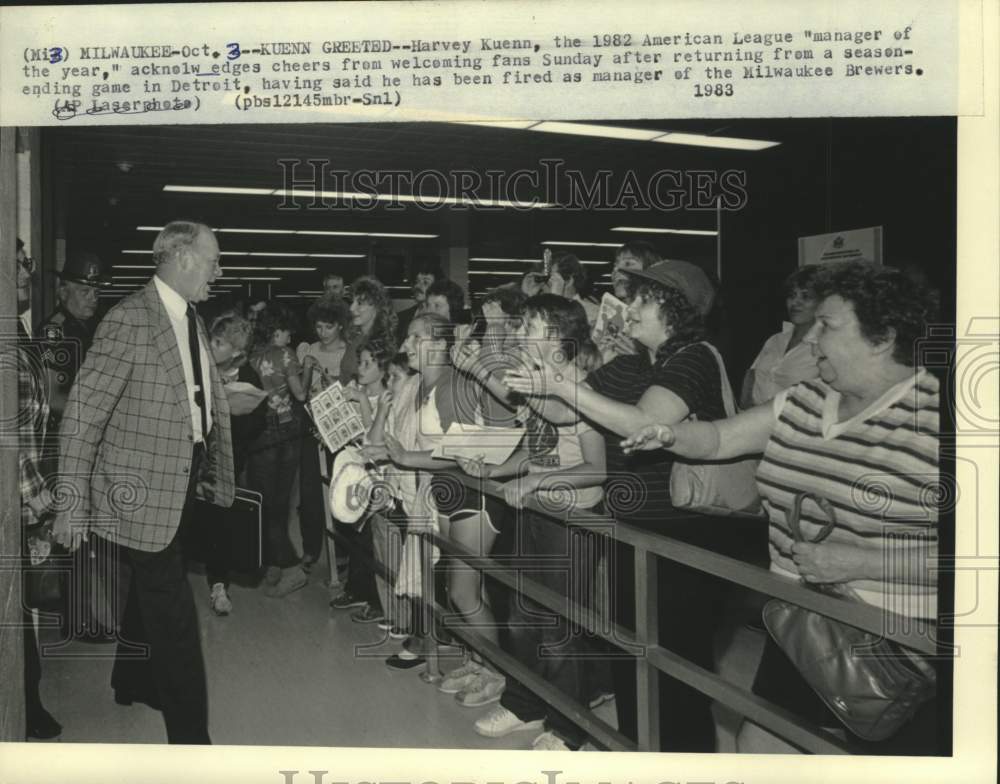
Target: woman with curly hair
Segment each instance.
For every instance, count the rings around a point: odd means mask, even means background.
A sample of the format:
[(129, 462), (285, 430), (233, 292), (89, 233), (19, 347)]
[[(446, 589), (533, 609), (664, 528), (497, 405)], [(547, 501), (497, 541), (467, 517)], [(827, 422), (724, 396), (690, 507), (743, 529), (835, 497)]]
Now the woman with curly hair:
[(354, 281), (351, 288), (353, 298), (350, 307), (351, 325), (350, 348), (341, 367), (341, 383), (346, 384), (357, 374), (357, 348), (366, 343), (379, 344), (384, 348), (380, 352), (391, 356), (396, 350), (395, 338), (397, 327), (397, 319), (388, 290), (378, 279), (372, 276), (363, 276)]
[[(704, 272), (690, 262), (668, 260), (644, 269), (627, 269), (632, 297), (628, 312), (628, 334), (642, 348), (638, 353), (619, 356), (585, 377), (570, 367), (557, 372), (549, 363), (530, 373), (508, 373), (507, 386), (524, 394), (543, 398), (540, 411), (552, 422), (563, 423), (585, 418), (605, 433), (606, 453), (605, 509), (616, 520), (726, 552), (750, 546), (745, 537), (764, 533), (741, 522), (741, 532), (695, 515), (680, 513), (670, 504), (669, 481), (672, 461), (648, 455), (625, 456), (618, 436), (633, 433), (640, 424), (659, 421), (678, 423), (691, 416), (703, 422), (726, 418), (721, 385), (727, 383), (716, 355), (705, 341), (704, 319), (714, 300), (714, 289)], [(722, 596), (722, 584), (705, 574), (661, 558), (657, 602), (661, 644), (705, 668), (713, 669), (712, 640)], [(708, 697), (676, 679), (660, 677), (660, 744), (663, 751), (708, 752), (715, 750), (715, 730)], [(635, 627), (635, 601), (632, 548), (617, 542), (612, 571), (612, 617), (625, 627)], [(638, 734), (635, 660), (617, 657), (612, 664), (619, 731), (635, 740)]]
[[(819, 378), (798, 383), (767, 403), (723, 421), (655, 424), (641, 429), (623, 443), (628, 450), (665, 448), (687, 459), (716, 460), (763, 452), (756, 479), (769, 520), (770, 563), (772, 572), (814, 584), (837, 585), (845, 596), (913, 619), (936, 620), (936, 572), (929, 568), (937, 554), (939, 471), (939, 381), (918, 363), (919, 341), (936, 318), (933, 295), (899, 271), (859, 262), (828, 265), (816, 276), (816, 324), (806, 338), (818, 363)], [(840, 729), (840, 723), (773, 640), (768, 638), (754, 685), (754, 692), (820, 727)], [(888, 740), (865, 744), (866, 754), (937, 754), (936, 701), (930, 700)], [(737, 739), (741, 752), (796, 751), (748, 720)], [(803, 542), (793, 537), (788, 513), (799, 504)], [(836, 525), (820, 543), (809, 543), (831, 518)]]
[(301, 416), (293, 401), (302, 402), (306, 399), (307, 389), (299, 361), (289, 345), (295, 325), (293, 313), (281, 303), (270, 302), (256, 319), (255, 328), (257, 339), (250, 363), (259, 376), (267, 396), (267, 405), (264, 430), (250, 446), (247, 464), (248, 479), (253, 487), (262, 493), (265, 531), (265, 593), (276, 598), (306, 585), (307, 575), (300, 567), (296, 553), (289, 539), (287, 518), (290, 494), (300, 457)]

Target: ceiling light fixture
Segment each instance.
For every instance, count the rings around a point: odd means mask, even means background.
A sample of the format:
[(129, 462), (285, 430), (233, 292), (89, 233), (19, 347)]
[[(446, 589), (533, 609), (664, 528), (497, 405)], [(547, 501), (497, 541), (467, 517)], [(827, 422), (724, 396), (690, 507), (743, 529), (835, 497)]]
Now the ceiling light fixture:
[(467, 125), (478, 125), (512, 130), (528, 130), (561, 134), (590, 136), (613, 139), (654, 142), (747, 151), (758, 151), (780, 145), (781, 142), (704, 134), (673, 132), (654, 129), (632, 128), (608, 125), (553, 121), (479, 121), (475, 122), (463, 121), (454, 124)]
[(717, 236), (718, 232), (714, 230), (678, 229), (646, 227), (620, 226), (609, 230), (616, 232), (673, 234), (699, 236)]
[(404, 202), (424, 205), (447, 204), (466, 206), (518, 207), (528, 209), (556, 206), (546, 202), (497, 200), (472, 198), (468, 199), (435, 195), (388, 194), (297, 189), (266, 189), (231, 187), (172, 185), (164, 185), (163, 190), (168, 192), (230, 195), (257, 195), (319, 199), (376, 201), (394, 203)]
[(260, 266), (236, 266), (226, 265), (224, 271), (274, 272), (314, 272), (318, 269), (315, 267), (282, 267)]
[(513, 121), (455, 121), (454, 124), (465, 125), (470, 125), (508, 129), (524, 130), (529, 129), (538, 124), (538, 121), (511, 120)]
[[(507, 263), (530, 264), (534, 264), (541, 263), (539, 259), (496, 258), (478, 257), (471, 257), (468, 262), (485, 263)], [(604, 265), (610, 263), (609, 261), (597, 260), (579, 260), (582, 265)]]
[(308, 230), (298, 230), (294, 233), (301, 235), (328, 236), (345, 236), (360, 237), (367, 236), (366, 232), (344, 231)]
[[(398, 238), (415, 239), (433, 239), (439, 237), (439, 234), (419, 233), (373, 232), (347, 231), (309, 230), (264, 229), (244, 228), (218, 228), (212, 230), (216, 232), (236, 234), (275, 234), (313, 236), (361, 237)], [(148, 226), (137, 226), (136, 231), (159, 231), (164, 227)], [(221, 255), (241, 255), (246, 252), (228, 251), (223, 251)], [(145, 250), (125, 251), (127, 252), (142, 253), (151, 253), (152, 251)]]
[(662, 130), (637, 129), (624, 127), (553, 121), (544, 121), (531, 126), (530, 130), (535, 131), (574, 135), (579, 135), (628, 140), (643, 141), (649, 141), (663, 134)]
[(780, 142), (730, 137), (713, 136), (701, 134), (667, 132), (651, 140), (659, 143), (663, 143), (746, 151), (758, 151), (780, 145)]
[(171, 185), (164, 185), (162, 189), (166, 192), (200, 193), (209, 194), (250, 195), (271, 195), (275, 193), (275, 189), (267, 188), (221, 187), (213, 186), (193, 186)]
[(602, 247), (617, 248), (621, 247), (624, 243), (610, 243), (590, 242), (568, 241), (542, 241), (541, 245), (567, 246), (582, 247)]
[(214, 230), (221, 233), (236, 233), (259, 234), (294, 234), (296, 230), (284, 229), (263, 229), (241, 228), (236, 229), (232, 228), (220, 228)]

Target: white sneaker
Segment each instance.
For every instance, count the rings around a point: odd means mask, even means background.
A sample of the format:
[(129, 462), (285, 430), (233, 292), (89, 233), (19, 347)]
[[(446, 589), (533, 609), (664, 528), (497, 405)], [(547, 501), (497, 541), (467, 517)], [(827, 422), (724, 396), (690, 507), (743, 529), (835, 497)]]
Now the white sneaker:
[(543, 720), (522, 721), (510, 710), (502, 706), (496, 706), (489, 712), (475, 721), (474, 726), (476, 732), (483, 736), (496, 738), (503, 737), (513, 732), (523, 730), (534, 730), (541, 729), (543, 725)]
[(225, 585), (221, 582), (212, 584), (210, 600), (210, 605), (214, 613), (219, 616), (226, 616), (232, 611), (233, 605), (226, 591)]
[(505, 677), (487, 669), (483, 668), (469, 685), (455, 696), (456, 700), (465, 707), (479, 707), (499, 700), (506, 686)]
[(562, 739), (550, 731), (546, 731), (535, 738), (532, 744), (532, 749), (536, 751), (571, 751)]
[(483, 666), (470, 658), (466, 663), (453, 670), (448, 673), (438, 687), (439, 692), (449, 694), (455, 694), (465, 689), (471, 685), (483, 668)]

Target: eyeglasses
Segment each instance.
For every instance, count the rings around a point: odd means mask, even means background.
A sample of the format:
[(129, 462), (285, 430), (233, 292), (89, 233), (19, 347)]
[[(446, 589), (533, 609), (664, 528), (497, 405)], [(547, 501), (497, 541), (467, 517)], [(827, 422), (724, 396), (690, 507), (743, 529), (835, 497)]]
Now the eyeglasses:
[(34, 273), (35, 265), (34, 260), (30, 257), (25, 256), (25, 257), (18, 259), (18, 263), (24, 270), (30, 274)]

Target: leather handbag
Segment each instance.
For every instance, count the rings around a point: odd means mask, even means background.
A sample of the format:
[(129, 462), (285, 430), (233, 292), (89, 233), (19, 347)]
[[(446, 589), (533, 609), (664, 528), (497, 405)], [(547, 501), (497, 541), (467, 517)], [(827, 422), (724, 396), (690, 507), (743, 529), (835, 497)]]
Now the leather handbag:
[[(761, 516), (762, 510), (755, 477), (758, 462), (755, 458), (724, 461), (707, 461), (691, 462), (676, 460), (673, 464), (670, 477), (670, 490), (671, 504), (675, 507), (714, 516)], [(703, 343), (712, 353), (718, 363), (722, 395), (726, 416), (731, 417), (736, 415), (735, 403), (722, 358), (716, 348), (708, 343)], [(693, 413), (688, 420), (696, 419)]]
[[(923, 656), (876, 634), (859, 629), (790, 603), (775, 599), (765, 605), (762, 618), (768, 631), (810, 686), (848, 730), (864, 740), (875, 742), (885, 740), (897, 732), (913, 715), (919, 707), (936, 694), (936, 672)], [(835, 527), (835, 510), (827, 500), (810, 493), (799, 493), (787, 517), (795, 542), (821, 543)], [(810, 541), (803, 537), (800, 524), (802, 502), (807, 498), (815, 502), (828, 520), (825, 525)], [(853, 593), (837, 586), (806, 584), (814, 590), (850, 598)]]

